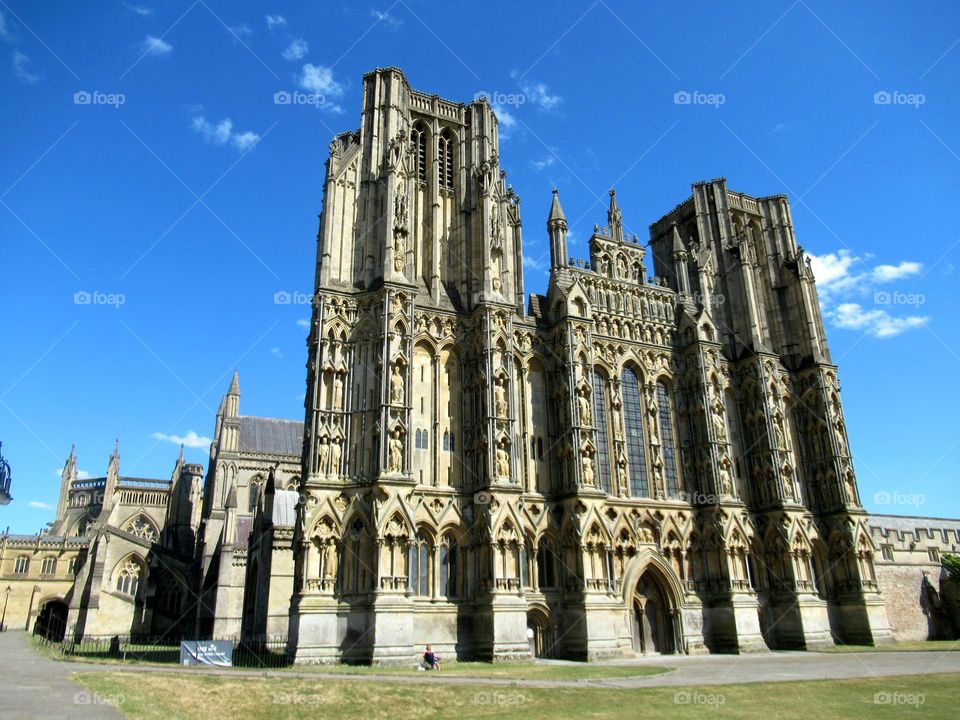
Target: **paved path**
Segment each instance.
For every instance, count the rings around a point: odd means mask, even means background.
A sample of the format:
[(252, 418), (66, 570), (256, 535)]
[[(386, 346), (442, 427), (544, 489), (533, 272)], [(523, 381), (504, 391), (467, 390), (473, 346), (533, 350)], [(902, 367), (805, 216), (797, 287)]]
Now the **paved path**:
[(123, 717), (116, 709), (105, 703), (103, 698), (96, 698), (69, 678), (76, 669), (69, 664), (44, 657), (33, 648), (26, 633), (22, 631), (8, 631), (0, 633), (0, 720), (37, 720), (102, 718), (108, 720)]

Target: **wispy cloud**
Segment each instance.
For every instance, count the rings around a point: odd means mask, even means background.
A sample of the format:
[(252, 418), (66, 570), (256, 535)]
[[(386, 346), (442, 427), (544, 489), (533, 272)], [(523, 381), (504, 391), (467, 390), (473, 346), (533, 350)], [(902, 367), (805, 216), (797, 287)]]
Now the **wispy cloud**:
[[(923, 267), (921, 262), (904, 260), (896, 264), (884, 264), (870, 265), (871, 255), (861, 257), (844, 248), (836, 252), (809, 256), (825, 317), (838, 327), (851, 330), (859, 330), (877, 338), (889, 338), (911, 329), (922, 327), (929, 322), (930, 316), (911, 314), (909, 309), (917, 310), (925, 301), (924, 295), (911, 290), (889, 289), (888, 283), (904, 280), (919, 275)], [(894, 308), (899, 308), (901, 312), (893, 313)]]
[(191, 430), (184, 436), (169, 435), (159, 432), (152, 433), (150, 437), (156, 440), (169, 442), (178, 445), (182, 445), (189, 448), (205, 448), (209, 446), (212, 441), (210, 438), (198, 435), (195, 431)]
[(344, 93), (344, 87), (334, 79), (332, 68), (308, 63), (303, 65), (298, 80), (298, 86), (316, 95), (322, 96), (324, 101), (320, 106), (324, 109), (338, 114), (344, 112), (342, 107), (332, 100), (342, 97)]
[(14, 50), (13, 55), (13, 62), (14, 72), (17, 78), (23, 82), (30, 84), (37, 82), (40, 78), (29, 71), (28, 66), (30, 60), (28, 56), (18, 50)]
[(534, 170), (538, 172), (554, 165), (555, 161), (555, 157), (552, 155), (548, 155), (540, 159), (530, 160), (530, 167)]
[(132, 4), (124, 2), (124, 6), (129, 12), (144, 18), (153, 16), (154, 10), (147, 6), (140, 4)]
[(237, 132), (233, 130), (233, 123), (229, 118), (225, 119), (214, 125), (206, 120), (204, 116), (193, 117), (192, 126), (193, 130), (201, 134), (207, 142), (220, 146), (229, 144), (241, 152), (248, 150), (260, 140), (260, 135), (251, 131)]
[(532, 104), (542, 111), (551, 111), (556, 109), (563, 103), (563, 98), (558, 94), (550, 92), (548, 86), (544, 83), (536, 82), (532, 82), (521, 77), (519, 71), (515, 70), (510, 73), (512, 78), (517, 79), (520, 88), (524, 96), (525, 102)]
[(284, 358), (284, 354), (279, 347), (272, 347), (270, 350), (270, 354), (274, 357), (278, 359)]
[(165, 56), (171, 53), (173, 49), (172, 45), (162, 39), (151, 35), (147, 35), (140, 45), (140, 49), (143, 54), (158, 57)]
[(383, 11), (375, 9), (371, 9), (371, 16), (390, 30), (394, 30), (398, 28), (403, 24), (402, 20), (397, 18), (390, 13), (389, 10)]
[(51, 505), (40, 501), (31, 500), (27, 503), (29, 507), (34, 508), (40, 509), (49, 510), (53, 509)]
[(499, 137), (504, 140), (509, 139), (512, 131), (516, 126), (517, 121), (514, 115), (503, 106), (493, 103), (491, 107), (495, 114), (499, 122)]
[(286, 26), (287, 22), (285, 17), (280, 15), (268, 15), (265, 16), (266, 25), (269, 30), (272, 30), (278, 27), (282, 27)]
[(237, 39), (241, 39), (245, 37), (248, 37), (253, 34), (252, 29), (246, 24), (239, 24), (232, 26), (228, 26), (228, 31), (234, 36), (234, 43), (236, 43)]
[(6, 24), (6, 19), (2, 12), (0, 12), (0, 39), (7, 41), (12, 39)]
[(527, 255), (523, 255), (523, 265), (524, 269), (529, 269), (535, 271), (544, 271), (548, 269), (548, 264), (546, 260), (540, 257), (536, 257)]
[(299, 60), (306, 56), (309, 50), (308, 42), (301, 38), (295, 38), (282, 53), (282, 57), (286, 60), (290, 61)]
[(310, 320), (308, 319), (298, 319), (296, 322), (297, 325), (304, 328), (309, 328), (310, 326)]

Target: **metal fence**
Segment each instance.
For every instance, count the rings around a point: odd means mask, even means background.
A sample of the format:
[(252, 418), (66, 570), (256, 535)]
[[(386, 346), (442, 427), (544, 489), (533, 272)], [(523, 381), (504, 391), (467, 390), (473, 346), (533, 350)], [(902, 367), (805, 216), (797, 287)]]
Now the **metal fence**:
[[(94, 660), (107, 659), (129, 662), (146, 662), (178, 665), (180, 661), (180, 642), (183, 638), (166, 635), (159, 636), (135, 635), (85, 636), (78, 639), (65, 637), (64, 628), (48, 626), (35, 630), (34, 634), (40, 644), (73, 658)], [(291, 649), (286, 638), (229, 638), (224, 640), (233, 644), (233, 666), (243, 668), (278, 668), (292, 665)]]

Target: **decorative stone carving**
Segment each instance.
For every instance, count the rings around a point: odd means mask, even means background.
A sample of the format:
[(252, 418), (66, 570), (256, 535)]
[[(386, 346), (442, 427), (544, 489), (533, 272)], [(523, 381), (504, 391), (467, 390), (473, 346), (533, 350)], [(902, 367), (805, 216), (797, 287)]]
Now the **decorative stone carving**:
[(402, 470), (403, 442), (399, 431), (395, 430), (392, 434), (389, 443), (389, 448), (388, 469), (390, 473), (396, 474), (400, 474)]
[(509, 454), (503, 444), (502, 444), (496, 448), (496, 464), (497, 476), (503, 478), (508, 478), (510, 475), (510, 461)]
[(336, 373), (334, 377), (333, 386), (333, 410), (341, 410), (343, 406), (344, 382), (342, 374)]
[(583, 481), (585, 485), (592, 487), (595, 485), (595, 478), (593, 461), (589, 454), (584, 454), (581, 461)]
[(319, 470), (321, 474), (326, 474), (327, 468), (327, 462), (330, 448), (327, 436), (322, 436), (320, 442), (317, 448), (317, 461)]
[(335, 475), (339, 475), (342, 450), (340, 438), (334, 438), (330, 448), (330, 474)]
[(588, 390), (583, 389), (577, 397), (578, 408), (581, 424), (587, 426), (592, 425), (591, 403)]
[(403, 233), (394, 233), (394, 269), (398, 272), (403, 272), (406, 264), (406, 259), (405, 255), (406, 251), (406, 240)]
[(494, 386), (495, 406), (495, 415), (500, 418), (505, 418), (509, 416), (509, 410), (505, 386), (505, 378), (499, 378)]
[(392, 375), (390, 380), (391, 388), (391, 393), (390, 397), (392, 405), (401, 405), (404, 403), (405, 391), (405, 381), (399, 364), (394, 364)]

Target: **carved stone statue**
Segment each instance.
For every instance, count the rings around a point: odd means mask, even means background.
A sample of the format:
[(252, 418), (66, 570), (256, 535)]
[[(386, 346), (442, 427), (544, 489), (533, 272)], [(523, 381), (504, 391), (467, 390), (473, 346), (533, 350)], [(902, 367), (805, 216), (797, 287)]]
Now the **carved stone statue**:
[(405, 254), (406, 250), (406, 244), (404, 235), (401, 233), (395, 233), (394, 240), (394, 267), (397, 272), (403, 272), (406, 262)]
[(496, 416), (501, 418), (508, 417), (509, 406), (506, 396), (506, 391), (502, 380), (498, 380), (495, 385), (494, 389), (495, 403), (495, 412)]
[(327, 462), (330, 448), (326, 435), (320, 439), (320, 443), (317, 448), (317, 455), (319, 472), (322, 474), (326, 473)]
[(590, 400), (588, 395), (585, 390), (583, 394), (579, 394), (577, 397), (578, 406), (581, 423), (583, 425), (592, 425), (592, 420)]
[(408, 227), (408, 203), (406, 194), (401, 191), (395, 196), (394, 219), (394, 224), (395, 230), (399, 231), (406, 232)]
[(510, 473), (510, 461), (508, 452), (502, 444), (496, 451), (496, 461), (497, 477), (509, 477)]
[(732, 495), (732, 484), (729, 466), (729, 460), (725, 457), (720, 461), (719, 472), (719, 482), (721, 495), (728, 496)]
[(774, 427), (776, 446), (777, 450), (785, 450), (787, 449), (784, 432), (782, 426), (782, 421), (780, 418), (776, 418), (774, 422)]
[(403, 404), (405, 392), (405, 383), (399, 363), (393, 366), (393, 373), (391, 377), (391, 403), (395, 405), (399, 405)]
[(617, 439), (623, 439), (624, 433), (622, 414), (621, 407), (617, 405), (612, 408), (614, 437)]
[(324, 555), (323, 559), (324, 571), (323, 576), (325, 580), (330, 580), (336, 578), (336, 553), (334, 541), (330, 540), (324, 545)]
[(337, 373), (334, 378), (333, 387), (333, 410), (341, 410), (343, 406), (343, 396), (344, 382), (341, 374)]
[(389, 444), (389, 463), (388, 468), (391, 473), (400, 474), (402, 467), (403, 442), (400, 436), (400, 432), (395, 430), (392, 434)]
[(581, 463), (582, 467), (583, 481), (586, 486), (594, 486), (595, 480), (593, 461), (589, 455), (583, 455)]
[(337, 475), (340, 473), (340, 465), (342, 449), (340, 438), (334, 438), (332, 445), (330, 447), (330, 474)]
[(834, 432), (836, 439), (838, 448), (838, 452), (841, 456), (847, 454), (843, 420), (838, 418), (835, 422), (834, 427)]
[(712, 421), (717, 441), (720, 442), (726, 442), (727, 438), (726, 428), (723, 416), (723, 409), (719, 401), (713, 406)]

